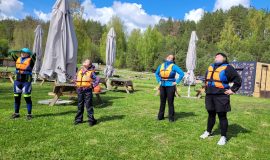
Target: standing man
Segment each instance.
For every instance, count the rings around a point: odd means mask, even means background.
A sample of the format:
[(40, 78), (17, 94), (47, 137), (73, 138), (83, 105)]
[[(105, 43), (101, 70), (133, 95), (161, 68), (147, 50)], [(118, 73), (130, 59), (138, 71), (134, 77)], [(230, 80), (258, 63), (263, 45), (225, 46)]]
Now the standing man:
[[(14, 99), (15, 101), (14, 106), (15, 112), (12, 116), (13, 119), (19, 118), (20, 116), (19, 112), (21, 99), (21, 95), (23, 94), (25, 100), (27, 105), (28, 114), (27, 115), (27, 119), (30, 120), (32, 119), (32, 102), (31, 98), (32, 84), (31, 86), (32, 80), (32, 70), (34, 66), (36, 58), (36, 54), (32, 55), (32, 53), (29, 48), (24, 48), (19, 51), (11, 51), (10, 54), (12, 58), (16, 63), (16, 69), (14, 85)], [(19, 58), (16, 53), (20, 53), (21, 55)]]
[[(169, 110), (169, 119), (170, 123), (175, 121), (174, 116), (175, 113), (174, 108), (174, 98), (176, 89), (176, 85), (180, 83), (184, 75), (184, 73), (181, 69), (180, 67), (175, 64), (175, 59), (174, 55), (168, 55), (166, 58), (165, 62), (160, 65), (157, 69), (155, 73), (155, 74), (157, 81), (160, 85), (159, 89), (160, 91), (160, 107), (157, 120), (163, 120), (165, 111), (166, 100), (168, 100)], [(177, 72), (179, 75), (178, 79), (175, 78), (176, 74)]]
[[(227, 141), (227, 135), (226, 135), (228, 127), (227, 112), (231, 111), (230, 100), (230, 95), (234, 94), (241, 86), (241, 78), (237, 72), (232, 66), (228, 64), (227, 56), (223, 53), (216, 53), (215, 60), (214, 64), (210, 65), (206, 73), (206, 92), (205, 103), (208, 114), (208, 118), (207, 129), (200, 137), (200, 138), (204, 139), (210, 136), (216, 120), (216, 114), (218, 115), (220, 124), (221, 137), (217, 144), (220, 145), (225, 145)], [(232, 87), (230, 87), (229, 83), (233, 83)]]

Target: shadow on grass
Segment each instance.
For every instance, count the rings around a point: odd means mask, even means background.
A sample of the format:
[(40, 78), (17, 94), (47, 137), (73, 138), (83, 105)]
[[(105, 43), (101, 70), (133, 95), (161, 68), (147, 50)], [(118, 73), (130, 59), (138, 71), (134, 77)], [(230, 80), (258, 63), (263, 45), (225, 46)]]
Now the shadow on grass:
[[(234, 137), (237, 137), (239, 133), (240, 134), (246, 134), (251, 133), (251, 131), (245, 128), (240, 125), (236, 124), (230, 124), (228, 127), (228, 132), (227, 134), (228, 140)], [(213, 135), (219, 135), (220, 133), (220, 125), (218, 128), (213, 131)]]
[(195, 116), (196, 116), (194, 112), (176, 112), (175, 115), (175, 120), (176, 120), (188, 117)]
[[(125, 93), (128, 94), (124, 88), (119, 88), (121, 89), (112, 89), (111, 92)], [(132, 94), (140, 91), (142, 90), (134, 89), (134, 91), (130, 90), (129, 89), (130, 94)]]
[[(126, 116), (124, 115), (114, 115), (110, 116), (104, 116), (97, 119), (95, 120), (97, 120), (97, 124), (100, 124), (98, 123), (109, 121), (122, 119)], [(81, 123), (88, 123), (88, 120), (85, 120)]]
[(44, 114), (34, 115), (35, 118), (44, 117), (58, 116), (62, 116), (71, 114), (76, 115), (74, 114), (78, 112), (74, 110), (74, 111), (59, 112), (57, 113), (50, 113)]
[(100, 103), (98, 103), (97, 99), (94, 98), (93, 103), (94, 104), (94, 108), (103, 108), (107, 107), (112, 106), (113, 102), (113, 100), (117, 99), (126, 98), (124, 97), (112, 97), (110, 96), (106, 97), (106, 95), (102, 95), (101, 98), (102, 102)]
[[(107, 107), (112, 106), (113, 102), (113, 100), (117, 99), (126, 98), (124, 97), (116, 97), (106, 96), (106, 94), (102, 95), (100, 95), (101, 99), (101, 102), (98, 101), (96, 97), (97, 96), (94, 96), (93, 101), (94, 108), (103, 108)], [(73, 100), (74, 102), (70, 104), (67, 105), (70, 105), (77, 106), (78, 103), (77, 98), (78, 97), (73, 97), (68, 100)]]
[(126, 115), (113, 115), (109, 116), (103, 116), (98, 119), (98, 123), (101, 122), (103, 122), (110, 121), (123, 119), (125, 116)]

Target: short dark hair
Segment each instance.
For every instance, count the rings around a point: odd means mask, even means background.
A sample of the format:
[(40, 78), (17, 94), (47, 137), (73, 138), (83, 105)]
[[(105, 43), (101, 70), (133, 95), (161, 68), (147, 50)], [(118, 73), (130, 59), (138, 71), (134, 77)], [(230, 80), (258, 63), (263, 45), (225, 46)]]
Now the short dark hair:
[(175, 62), (175, 55), (173, 54), (167, 54), (165, 58), (167, 58), (169, 56), (173, 56), (173, 62)]
[(220, 55), (224, 57), (225, 59), (224, 63), (225, 62), (228, 63), (228, 58), (226, 54), (221, 52), (218, 52), (218, 54), (217, 52), (215, 56)]
[(82, 63), (84, 63), (87, 59), (91, 65), (92, 64), (92, 60), (89, 58), (87, 58), (83, 60)]

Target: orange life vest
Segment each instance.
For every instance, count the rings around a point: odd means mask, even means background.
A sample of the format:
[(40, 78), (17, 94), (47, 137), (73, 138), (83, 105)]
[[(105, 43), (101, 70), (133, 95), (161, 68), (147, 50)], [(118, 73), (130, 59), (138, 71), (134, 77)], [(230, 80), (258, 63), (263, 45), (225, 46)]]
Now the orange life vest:
[(30, 56), (29, 58), (25, 58), (23, 62), (22, 61), (22, 57), (19, 57), (16, 62), (16, 73), (21, 74), (32, 74), (32, 69), (30, 65), (31, 61), (31, 60)]
[(76, 86), (79, 87), (87, 87), (92, 88), (92, 84), (93, 80), (91, 77), (92, 71), (89, 70), (84, 73), (83, 74), (83, 69), (81, 69), (77, 74)]
[(229, 64), (224, 64), (220, 66), (214, 70), (214, 66), (212, 65), (208, 67), (208, 71), (206, 81), (206, 85), (208, 86), (212, 86), (218, 88), (224, 89), (225, 87), (225, 89), (229, 88), (229, 84), (227, 78), (225, 74), (225, 71), (228, 65)]
[(172, 77), (171, 72), (172, 72), (172, 68), (174, 64), (170, 64), (165, 70), (165, 63), (163, 63), (160, 68), (160, 76), (162, 79), (163, 80), (168, 80), (168, 79), (176, 77), (175, 76), (175, 75)]

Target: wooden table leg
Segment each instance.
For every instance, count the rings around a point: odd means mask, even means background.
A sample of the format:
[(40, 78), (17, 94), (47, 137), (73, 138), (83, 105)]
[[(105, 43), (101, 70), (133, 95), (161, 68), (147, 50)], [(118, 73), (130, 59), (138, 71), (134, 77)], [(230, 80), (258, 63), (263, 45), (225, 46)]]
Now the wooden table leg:
[(12, 75), (9, 74), (8, 76), (11, 82), (14, 84), (14, 79), (13, 81)]
[(135, 91), (133, 87), (133, 85), (131, 85), (131, 88), (133, 92)]
[(176, 97), (180, 97), (180, 93), (179, 95), (178, 90), (176, 86), (175, 95)]
[(54, 106), (57, 101), (59, 98), (60, 97), (56, 94), (52, 100), (49, 104), (49, 106)]
[(40, 84), (42, 86), (45, 81), (45, 80), (44, 78)]
[(97, 99), (97, 101), (100, 105), (102, 102), (101, 98), (99, 94), (95, 94)]
[(155, 96), (159, 96), (160, 94), (160, 90), (157, 90), (156, 94), (155, 92)]
[(129, 95), (130, 93), (128, 87), (129, 86), (125, 86), (126, 91)]
[(62, 94), (60, 91), (59, 93), (55, 94), (54, 98), (53, 99), (49, 105), (50, 106), (54, 106)]

